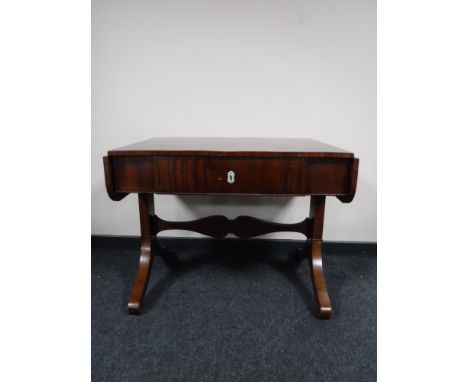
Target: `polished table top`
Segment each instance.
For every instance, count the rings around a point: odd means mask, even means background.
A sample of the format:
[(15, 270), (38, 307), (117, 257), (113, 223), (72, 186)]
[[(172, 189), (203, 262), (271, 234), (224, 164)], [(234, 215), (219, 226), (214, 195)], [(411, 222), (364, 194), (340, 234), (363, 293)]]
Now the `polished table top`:
[(112, 150), (108, 152), (109, 157), (126, 156), (222, 156), (239, 157), (243, 156), (256, 157), (268, 157), (266, 156), (321, 158), (325, 157), (332, 158), (353, 158), (354, 154), (345, 150), (308, 138), (216, 138), (192, 137), (194, 138), (157, 137)]

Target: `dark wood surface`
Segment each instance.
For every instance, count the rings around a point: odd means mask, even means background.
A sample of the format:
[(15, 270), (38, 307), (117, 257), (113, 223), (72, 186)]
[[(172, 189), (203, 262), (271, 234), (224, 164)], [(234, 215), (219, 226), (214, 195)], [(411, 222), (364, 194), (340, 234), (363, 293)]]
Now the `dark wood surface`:
[[(326, 159), (285, 158), (281, 159), (259, 158), (227, 158), (223, 157), (213, 158), (206, 157), (196, 158), (125, 157), (111, 158), (114, 177), (112, 183), (114, 187), (111, 192), (115, 193), (148, 192), (174, 194), (245, 194), (272, 195), (276, 194), (307, 195), (315, 194), (346, 195), (350, 192), (350, 178), (352, 171), (353, 160), (340, 158)], [(235, 179), (234, 183), (228, 183), (227, 177), (228, 171), (234, 171)]]
[(157, 137), (108, 151), (109, 157), (120, 156), (171, 156), (180, 157), (184, 156), (195, 157), (205, 156), (250, 157), (298, 157), (315, 158), (319, 157), (350, 158), (354, 156), (351, 152), (312, 139), (302, 138), (189, 138)]
[[(112, 200), (120, 200), (130, 193), (138, 193), (141, 231), (141, 253), (139, 269), (128, 306), (131, 314), (141, 314), (145, 291), (150, 275), (153, 256), (164, 253), (156, 239), (159, 232), (176, 229), (195, 231), (213, 237), (223, 237), (230, 233), (243, 238), (253, 237), (273, 232), (289, 231), (302, 233), (306, 238), (305, 251), (310, 262), (311, 277), (317, 304), (317, 314), (319, 318), (330, 318), (332, 310), (326, 286), (322, 260), (322, 237), (326, 196), (335, 196), (345, 203), (351, 202), (356, 192), (359, 166), (359, 159), (349, 152), (311, 139), (209, 138), (156, 138), (110, 151), (104, 159), (104, 166), (107, 192)], [(175, 222), (161, 219), (154, 212), (154, 193), (178, 194), (277, 195), (311, 195), (309, 216), (300, 222), (292, 224), (273, 223), (247, 216), (240, 216), (232, 220), (222, 216), (211, 216), (187, 222)]]
[(322, 319), (330, 319), (332, 311), (331, 304), (326, 285), (324, 274), (322, 258), (322, 243), (324, 219), (326, 196), (318, 196), (311, 199), (309, 215), (314, 217), (311, 221), (312, 227), (311, 253), (309, 258), (311, 273), (311, 277), (317, 303), (317, 316)]
[(129, 194), (127, 193), (120, 193), (115, 191), (116, 189), (114, 183), (113, 171), (112, 170), (109, 158), (104, 156), (103, 161), (105, 177), (106, 188), (108, 195), (112, 200), (117, 201), (121, 200), (122, 199)]
[(154, 253), (153, 246), (154, 240), (154, 226), (153, 222), (154, 214), (154, 198), (153, 194), (146, 194), (140, 193), (138, 198), (139, 202), (140, 227), (141, 235), (141, 244), (139, 268), (136, 280), (132, 290), (128, 305), (129, 313), (132, 314), (137, 314), (141, 313), (143, 302), (143, 297), (146, 290), (150, 275)]
[(300, 222), (291, 224), (274, 223), (255, 218), (248, 216), (239, 216), (231, 220), (224, 216), (220, 215), (215, 215), (191, 221), (179, 222), (164, 220), (155, 215), (155, 225), (157, 233), (167, 230), (187, 230), (200, 233), (215, 238), (222, 238), (231, 233), (240, 238), (248, 238), (262, 235), (274, 232), (297, 232), (311, 238), (310, 219), (307, 218)]
[(354, 198), (356, 192), (359, 166), (359, 158), (354, 158), (352, 163), (351, 172), (348, 178), (349, 182), (348, 191), (346, 195), (337, 195), (337, 197), (341, 202), (346, 203), (350, 203)]
[[(263, 195), (319, 195), (342, 196), (345, 203), (351, 201), (356, 190), (358, 167), (358, 159), (336, 158), (253, 158), (201, 157), (197, 158), (151, 157), (131, 157), (105, 157), (106, 185), (109, 196), (114, 200), (119, 200), (129, 193), (196, 194), (240, 194)], [(232, 184), (226, 180), (230, 170), (235, 174), (235, 180)]]

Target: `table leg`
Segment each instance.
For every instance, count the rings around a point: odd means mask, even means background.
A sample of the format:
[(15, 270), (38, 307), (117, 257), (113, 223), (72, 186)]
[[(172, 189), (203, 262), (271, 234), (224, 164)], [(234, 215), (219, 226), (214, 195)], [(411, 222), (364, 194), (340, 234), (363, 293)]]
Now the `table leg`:
[[(139, 201), (141, 236), (141, 251), (139, 267), (136, 280), (129, 300), (128, 307), (130, 314), (140, 314), (142, 310), (144, 297), (151, 271), (152, 262), (157, 245), (155, 241), (157, 232), (167, 229), (178, 228), (194, 230), (194, 222), (177, 223), (164, 221), (156, 217), (154, 213), (154, 199), (153, 194), (139, 194)], [(326, 286), (322, 262), (322, 237), (325, 200), (325, 196), (311, 197), (310, 218), (299, 223), (286, 226), (291, 230), (304, 233), (311, 241), (311, 253), (310, 258), (311, 278), (318, 306), (318, 317), (322, 319), (329, 319), (332, 312), (331, 305)], [(276, 225), (266, 224), (269, 229), (265, 229), (265, 222), (260, 222), (256, 219), (243, 217), (227, 222), (230, 224), (239, 223), (244, 220), (250, 223), (263, 226), (265, 232), (272, 232), (279, 229)], [(258, 228), (252, 235), (258, 234)], [(219, 220), (219, 216), (210, 218), (215, 219)], [(223, 230), (221, 237), (226, 235)], [(280, 230), (284, 230), (283, 224)], [(249, 235), (242, 235), (249, 238)], [(224, 228), (228, 231), (228, 227)]]
[(311, 277), (316, 299), (318, 305), (317, 314), (320, 319), (329, 319), (331, 316), (332, 310), (324, 276), (322, 260), (322, 242), (323, 226), (325, 203), (325, 196), (311, 197), (310, 213), (311, 217), (313, 213), (312, 240), (310, 261)]
[(139, 267), (136, 280), (128, 303), (128, 309), (130, 314), (136, 315), (141, 313), (143, 301), (143, 297), (146, 290), (151, 270), (153, 256), (152, 247), (152, 238), (146, 237), (142, 237), (141, 242), (141, 251), (140, 258)]
[(313, 240), (312, 243), (311, 260), (311, 270), (312, 282), (315, 293), (316, 298), (318, 305), (318, 309), (317, 314), (320, 319), (329, 319), (331, 316), (332, 310), (330, 301), (326, 286), (325, 277), (324, 277), (322, 261), (322, 240)]
[(156, 234), (154, 228), (153, 220), (154, 216), (154, 199), (153, 194), (138, 194), (139, 202), (140, 221), (141, 235), (141, 249), (139, 267), (136, 280), (129, 300), (128, 307), (129, 313), (135, 315), (141, 313), (143, 305), (143, 299), (147, 286), (151, 271), (152, 261), (154, 255), (153, 240)]

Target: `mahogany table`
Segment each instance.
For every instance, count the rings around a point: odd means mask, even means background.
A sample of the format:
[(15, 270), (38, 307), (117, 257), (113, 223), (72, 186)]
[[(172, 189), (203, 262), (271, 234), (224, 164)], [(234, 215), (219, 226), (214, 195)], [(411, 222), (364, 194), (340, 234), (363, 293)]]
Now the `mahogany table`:
[[(359, 161), (353, 153), (310, 139), (254, 138), (155, 138), (121, 148), (108, 151), (108, 155), (103, 158), (107, 193), (112, 200), (119, 201), (130, 193), (138, 193), (141, 234), (141, 252), (138, 272), (128, 305), (129, 314), (141, 314), (144, 295), (150, 274), (153, 256), (162, 253), (156, 239), (159, 232), (173, 229), (193, 231), (219, 239), (231, 233), (241, 238), (248, 238), (272, 232), (292, 231), (302, 233), (306, 238), (306, 248), (310, 262), (311, 277), (317, 303), (317, 317), (325, 319), (330, 318), (332, 310), (326, 286), (322, 264), (322, 238), (325, 202), (326, 196), (335, 196), (344, 203), (352, 202), (356, 189)], [(244, 215), (231, 220), (223, 216), (211, 216), (191, 221), (179, 222), (162, 220), (154, 212), (154, 193), (162, 194), (245, 195), (311, 195), (309, 215), (303, 221), (293, 224), (272, 223)]]

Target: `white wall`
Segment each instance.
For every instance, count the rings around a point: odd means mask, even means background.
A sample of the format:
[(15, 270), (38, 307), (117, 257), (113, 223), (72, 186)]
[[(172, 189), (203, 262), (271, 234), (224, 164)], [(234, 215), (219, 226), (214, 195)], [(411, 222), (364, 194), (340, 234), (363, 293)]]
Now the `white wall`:
[[(325, 240), (376, 241), (376, 4), (374, 0), (289, 0), (275, 1), (245, 0), (178, 0), (166, 1), (144, 0), (92, 0), (92, 234), (137, 235), (139, 231), (136, 195), (131, 195), (119, 202), (110, 201), (105, 191), (102, 157), (110, 149), (156, 136), (232, 136), (307, 137), (316, 139), (353, 151), (360, 159), (360, 170), (357, 194), (352, 204), (343, 204), (335, 198), (327, 198), (324, 233)], [(168, 219), (187, 219), (214, 214), (224, 214), (230, 217), (246, 214), (280, 222), (301, 221), (308, 213), (308, 198), (195, 197), (155, 196), (156, 210), (161, 217)], [(283, 233), (271, 236), (285, 238), (300, 238), (300, 235)], [(177, 234), (193, 235), (187, 232), (173, 232)]]

